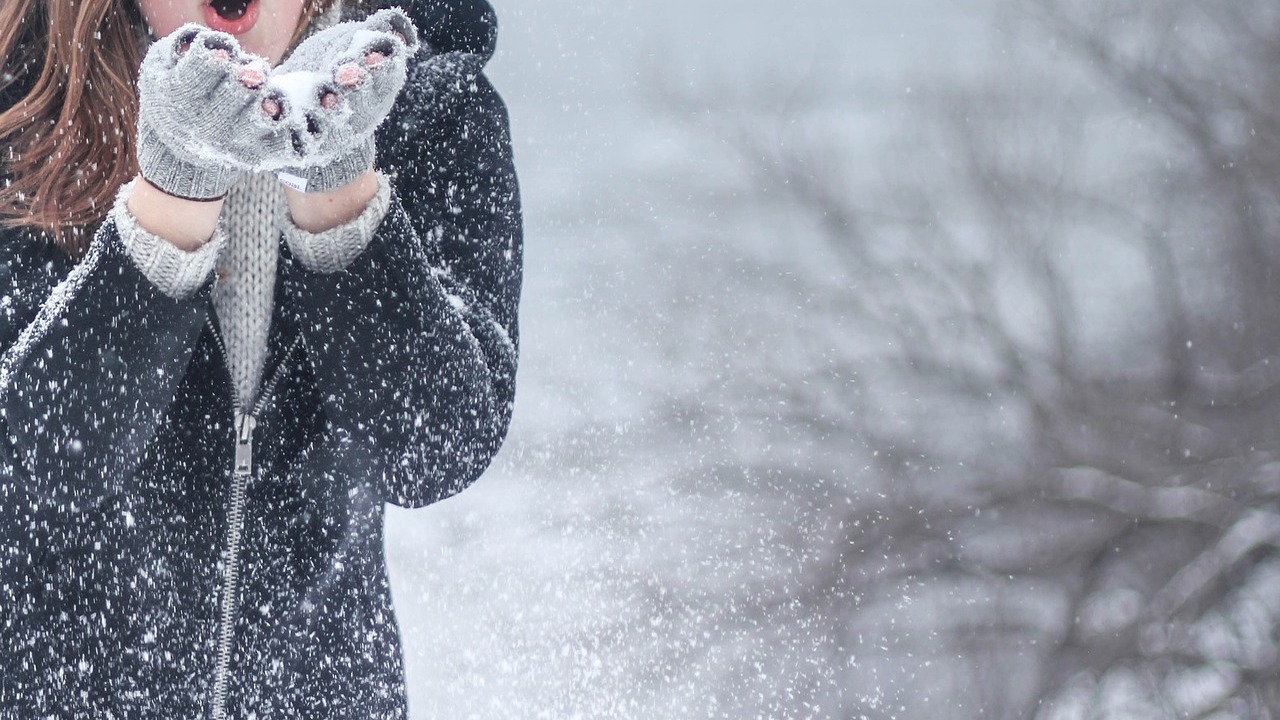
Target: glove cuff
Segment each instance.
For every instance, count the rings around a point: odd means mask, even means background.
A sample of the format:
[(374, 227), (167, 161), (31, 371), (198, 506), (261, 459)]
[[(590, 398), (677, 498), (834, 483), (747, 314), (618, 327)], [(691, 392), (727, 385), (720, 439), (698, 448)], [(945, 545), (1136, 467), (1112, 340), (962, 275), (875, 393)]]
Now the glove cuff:
[(211, 200), (224, 196), (239, 177), (242, 171), (237, 167), (222, 163), (196, 164), (189, 159), (178, 157), (145, 120), (139, 119), (138, 131), (137, 157), (141, 174), (148, 182), (168, 194), (188, 200)]
[(376, 151), (372, 136), (350, 152), (325, 165), (303, 168), (295, 168), (284, 171), (306, 179), (305, 192), (312, 193), (329, 192), (352, 183), (362, 174), (372, 168)]

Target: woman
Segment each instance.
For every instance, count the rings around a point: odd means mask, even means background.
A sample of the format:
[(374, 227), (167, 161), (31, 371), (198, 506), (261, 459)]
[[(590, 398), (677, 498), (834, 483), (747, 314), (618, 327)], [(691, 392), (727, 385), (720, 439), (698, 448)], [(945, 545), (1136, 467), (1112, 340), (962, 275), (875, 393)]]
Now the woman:
[(435, 0), (377, 12), (318, 0), (0, 0), (0, 136), (4, 144), (0, 223), (0, 718), (404, 718), (403, 670), (382, 551), (383, 503), (418, 508), (459, 492), (484, 470), (506, 434), (514, 391), (522, 225), (504, 104), (480, 71), (495, 42), (494, 14), (484, 0)]

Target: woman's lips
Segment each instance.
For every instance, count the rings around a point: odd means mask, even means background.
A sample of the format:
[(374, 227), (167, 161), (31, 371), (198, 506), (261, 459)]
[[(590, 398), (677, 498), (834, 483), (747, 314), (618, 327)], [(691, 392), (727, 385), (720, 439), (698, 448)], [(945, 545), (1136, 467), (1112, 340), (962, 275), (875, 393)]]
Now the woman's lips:
[(251, 0), (241, 16), (233, 20), (224, 18), (218, 14), (212, 2), (207, 2), (203, 5), (205, 24), (211, 29), (233, 35), (241, 35), (251, 30), (258, 20), (260, 0)]

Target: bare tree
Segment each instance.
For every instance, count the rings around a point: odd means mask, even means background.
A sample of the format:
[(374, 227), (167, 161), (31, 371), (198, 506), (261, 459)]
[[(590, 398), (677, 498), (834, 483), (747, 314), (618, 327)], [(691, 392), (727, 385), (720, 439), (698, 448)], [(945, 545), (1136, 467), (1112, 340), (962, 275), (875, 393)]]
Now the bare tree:
[[(984, 81), (926, 80), (902, 115), (907, 133), (888, 161), (871, 165), (839, 122), (840, 92), (816, 85), (780, 93), (775, 82), (692, 94), (666, 86), (661, 101), (721, 140), (738, 183), (717, 176), (701, 189), (717, 218), (715, 240), (733, 232), (732, 253), (687, 253), (688, 272), (669, 290), (673, 363), (692, 363), (711, 346), (720, 369), (669, 398), (663, 426), (719, 428), (704, 435), (722, 451), (692, 453), (680, 471), (690, 491), (756, 493), (775, 508), (776, 543), (792, 561), (761, 580), (721, 589), (734, 611), (714, 625), (722, 639), (746, 627), (775, 644), (777, 669), (803, 636), (812, 667), (786, 669), (793, 708), (823, 708), (814, 717), (1074, 717), (1265, 718), (1280, 708), (1280, 508), (1280, 272), (1280, 6), (1261, 0), (1070, 1), (1008, 4), (1008, 47)], [(757, 657), (718, 664), (725, 705), (750, 706), (733, 679)], [(711, 286), (725, 301), (692, 313), (687, 298)]]

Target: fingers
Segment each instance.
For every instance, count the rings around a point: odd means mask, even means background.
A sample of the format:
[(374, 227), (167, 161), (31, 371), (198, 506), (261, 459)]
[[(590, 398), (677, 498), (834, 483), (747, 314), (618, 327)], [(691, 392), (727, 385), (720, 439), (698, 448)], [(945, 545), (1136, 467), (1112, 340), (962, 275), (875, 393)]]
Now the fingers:
[(404, 12), (397, 8), (386, 8), (375, 13), (365, 22), (366, 28), (391, 35), (404, 46), (409, 55), (415, 54), (419, 47), (419, 42), (416, 28)]
[(374, 130), (388, 114), (406, 78), (408, 61), (419, 48), (418, 35), (412, 23), (401, 10), (389, 9), (378, 12), (351, 30), (342, 49), (311, 65), (324, 80), (316, 83), (311, 93), (300, 97), (314, 98), (307, 108), (300, 108), (306, 124), (290, 122), (300, 165), (304, 167), (330, 167), (354, 148), (371, 143)]
[(259, 89), (266, 81), (267, 73), (255, 67), (249, 66), (243, 66), (238, 70), (237, 79), (241, 85), (249, 89)]
[(229, 62), (232, 58), (244, 55), (238, 43), (233, 36), (206, 29), (195, 29), (194, 31), (180, 32), (173, 42), (173, 51), (177, 59), (176, 66), (190, 65), (202, 62), (213, 64)]
[(339, 65), (335, 70), (333, 74), (334, 81), (340, 86), (344, 88), (355, 88), (364, 81), (368, 74), (358, 63), (348, 62)]
[(333, 80), (338, 86), (348, 89), (359, 87), (369, 78), (371, 71), (384, 65), (392, 56), (395, 50), (375, 45), (365, 49), (362, 58), (353, 59), (349, 57), (338, 62), (332, 74)]
[(233, 36), (189, 23), (153, 45), (144, 64), (139, 80), (142, 110), (150, 115), (153, 125), (172, 135), (174, 142), (203, 143), (209, 148), (220, 147), (227, 150), (235, 143), (229, 138), (239, 132), (272, 132), (272, 127), (286, 111), (283, 101), (276, 101), (267, 85), (272, 70), (265, 59), (244, 51)]
[(337, 64), (354, 63), (370, 68), (379, 66), (390, 60), (406, 60), (413, 52), (400, 36), (391, 32), (361, 30), (355, 34), (351, 47), (345, 52), (338, 55), (336, 59)]
[(152, 46), (139, 79), (144, 113), (168, 134), (166, 142), (229, 155), (248, 166), (324, 164), (366, 141), (386, 116), (405, 80), (408, 61), (419, 47), (416, 29), (402, 10), (381, 10), (363, 22), (344, 23), (311, 36), (281, 66), (273, 69), (266, 60), (244, 51), (234, 36), (194, 24), (185, 25)]
[(267, 117), (272, 120), (278, 120), (282, 118), (284, 114), (284, 104), (282, 98), (275, 96), (268, 96), (261, 101), (260, 108)]
[(365, 20), (353, 34), (348, 49), (337, 56), (334, 63), (335, 70), (334, 81), (344, 87), (354, 87), (363, 83), (368, 76), (365, 71), (376, 72), (378, 68), (387, 67), (391, 60), (407, 61), (420, 48), (416, 28), (402, 10), (394, 8), (381, 10)]
[(332, 124), (320, 116), (341, 105), (336, 87), (327, 82), (321, 73), (299, 71), (285, 73), (275, 72), (269, 75), (263, 90), (263, 96), (258, 113), (288, 141), (283, 146), (286, 156), (281, 160), (292, 163), (303, 157), (312, 154), (328, 134)]
[(175, 66), (179, 59), (187, 53), (204, 28), (198, 24), (188, 23), (181, 26), (168, 36), (159, 40), (152, 45), (148, 52), (148, 58), (154, 60), (162, 60), (169, 67)]
[(315, 69), (327, 74), (326, 80), (315, 82), (308, 93), (299, 93), (298, 97), (310, 98), (309, 102), (289, 119), (306, 154), (327, 153), (330, 146), (349, 144), (363, 138), (377, 126), (389, 110), (405, 79), (407, 60), (417, 48), (417, 32), (401, 10), (382, 10), (351, 28), (343, 49), (331, 56), (327, 63), (320, 63)]
[(242, 87), (253, 90), (265, 84), (271, 68), (266, 60), (243, 50), (233, 36), (188, 23), (155, 44), (147, 55), (154, 73), (166, 75), (158, 84), (171, 86), (171, 91), (201, 94), (210, 93), (232, 76)]

